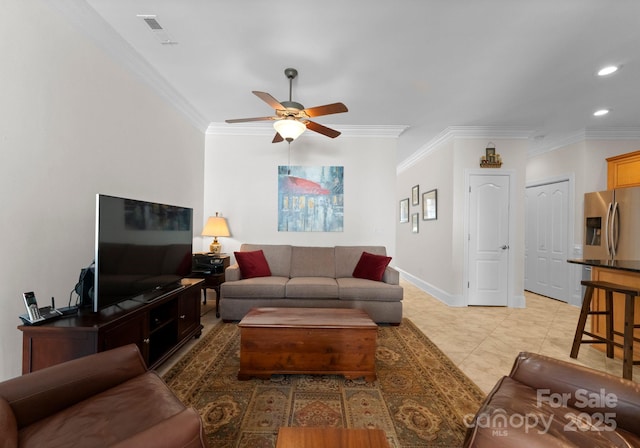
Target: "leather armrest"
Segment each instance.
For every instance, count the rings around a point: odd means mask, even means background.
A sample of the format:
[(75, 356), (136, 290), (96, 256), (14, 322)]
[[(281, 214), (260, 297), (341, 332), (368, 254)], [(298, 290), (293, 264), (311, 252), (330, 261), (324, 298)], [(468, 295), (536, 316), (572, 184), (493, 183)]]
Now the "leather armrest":
[(205, 438), (201, 420), (194, 408), (189, 408), (135, 435), (112, 446), (111, 448), (134, 448), (145, 447), (164, 448), (177, 447), (186, 448), (207, 447), (208, 445)]
[(55, 413), (87, 398), (111, 388), (145, 372), (147, 368), (136, 345), (131, 344), (126, 346), (76, 359), (40, 370), (0, 383), (0, 394), (10, 405), (14, 413), (19, 429)]
[(382, 281), (385, 283), (393, 285), (398, 285), (399, 283), (399, 272), (395, 269), (393, 267), (387, 266), (383, 274)]
[[(614, 413), (617, 426), (636, 434), (640, 434), (640, 384), (618, 377), (568, 362), (533, 353), (521, 352), (516, 359), (510, 375), (513, 379), (534, 389), (544, 399), (566, 397), (567, 404), (572, 407), (588, 413)], [(562, 395), (549, 396), (550, 394), (566, 394)]]
[(240, 266), (236, 263), (227, 267), (225, 270), (225, 282), (232, 281), (236, 281), (241, 279), (241, 275), (239, 267)]
[(12, 410), (6, 400), (0, 398), (0, 447), (5, 448), (18, 448), (18, 432), (16, 420)]

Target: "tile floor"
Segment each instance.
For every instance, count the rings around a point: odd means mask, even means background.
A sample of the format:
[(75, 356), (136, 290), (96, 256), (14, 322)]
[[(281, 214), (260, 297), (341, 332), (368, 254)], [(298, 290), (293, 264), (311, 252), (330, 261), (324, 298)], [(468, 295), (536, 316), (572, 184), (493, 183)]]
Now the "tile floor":
[[(577, 307), (525, 291), (526, 308), (486, 307), (449, 307), (408, 282), (403, 282), (404, 292), (404, 316), (409, 318), (471, 379), (487, 394), (502, 376), (508, 374), (518, 353), (522, 351), (529, 351), (576, 363), (622, 377), (622, 362), (618, 359), (608, 359), (604, 353), (586, 344), (582, 344), (577, 360), (569, 357), (580, 311)], [(634, 366), (634, 381), (640, 381), (640, 366)]]
[[(606, 358), (605, 354), (589, 345), (582, 345), (577, 361), (569, 357), (580, 309), (568, 304), (531, 293), (525, 292), (527, 307), (522, 309), (499, 307), (449, 307), (408, 282), (402, 281), (404, 292), (403, 315), (411, 320), (472, 380), (487, 394), (502, 376), (508, 374), (518, 353), (522, 351), (534, 352), (573, 362), (621, 377), (622, 365), (620, 360)], [(202, 322), (205, 333), (219, 321), (215, 316), (215, 292), (208, 290), (207, 306), (203, 306)], [(158, 369), (161, 375), (168, 371), (173, 364), (196, 343), (195, 338)], [(634, 381), (640, 381), (640, 366), (634, 366)]]

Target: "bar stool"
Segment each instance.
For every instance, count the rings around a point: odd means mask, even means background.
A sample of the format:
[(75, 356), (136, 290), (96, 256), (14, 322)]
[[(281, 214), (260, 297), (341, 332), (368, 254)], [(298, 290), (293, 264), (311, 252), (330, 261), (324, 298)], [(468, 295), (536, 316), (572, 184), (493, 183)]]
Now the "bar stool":
[[(640, 342), (640, 338), (634, 337), (634, 329), (640, 327), (634, 323), (634, 310), (635, 300), (640, 294), (640, 289), (633, 288), (603, 281), (580, 281), (586, 288), (581, 310), (571, 351), (570, 358), (577, 358), (580, 344), (587, 343), (601, 343), (606, 344), (606, 354), (609, 359), (614, 357), (614, 346), (621, 347), (623, 351), (623, 378), (631, 380), (633, 365), (639, 365), (640, 361), (633, 361), (633, 346), (634, 340)], [(613, 292), (625, 294), (624, 315), (624, 332), (615, 331), (613, 327)], [(588, 315), (605, 315), (605, 337), (584, 330)], [(591, 311), (591, 304), (592, 298), (595, 289), (605, 290), (605, 311)], [(623, 344), (614, 341), (614, 335), (623, 336)], [(581, 339), (583, 334), (593, 339)]]

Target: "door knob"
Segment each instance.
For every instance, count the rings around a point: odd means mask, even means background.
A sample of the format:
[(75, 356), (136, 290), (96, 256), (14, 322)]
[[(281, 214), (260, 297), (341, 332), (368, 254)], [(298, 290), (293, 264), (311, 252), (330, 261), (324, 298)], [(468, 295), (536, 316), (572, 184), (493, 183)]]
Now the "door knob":
[(503, 250), (505, 250), (509, 249), (509, 246), (508, 245), (505, 245), (501, 246), (502, 251)]

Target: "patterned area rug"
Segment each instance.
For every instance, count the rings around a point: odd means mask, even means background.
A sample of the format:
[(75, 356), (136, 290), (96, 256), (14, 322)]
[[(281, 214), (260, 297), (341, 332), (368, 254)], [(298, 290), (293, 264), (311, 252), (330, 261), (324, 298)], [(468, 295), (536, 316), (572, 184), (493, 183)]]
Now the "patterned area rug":
[(222, 448), (274, 448), (277, 437), (278, 428), (282, 426), (326, 426), (346, 428), (379, 428), (385, 430), (390, 446), (395, 448), (460, 447), (465, 433), (464, 417), (476, 413), (485, 394), (470, 380), (406, 317), (399, 326), (379, 326), (376, 359), (377, 380), (372, 383), (330, 375), (273, 375), (270, 380), (253, 379), (239, 382), (236, 377), (239, 367), (239, 329), (235, 323), (219, 323), (163, 377), (165, 381), (184, 403), (197, 409), (203, 419), (210, 446)]

